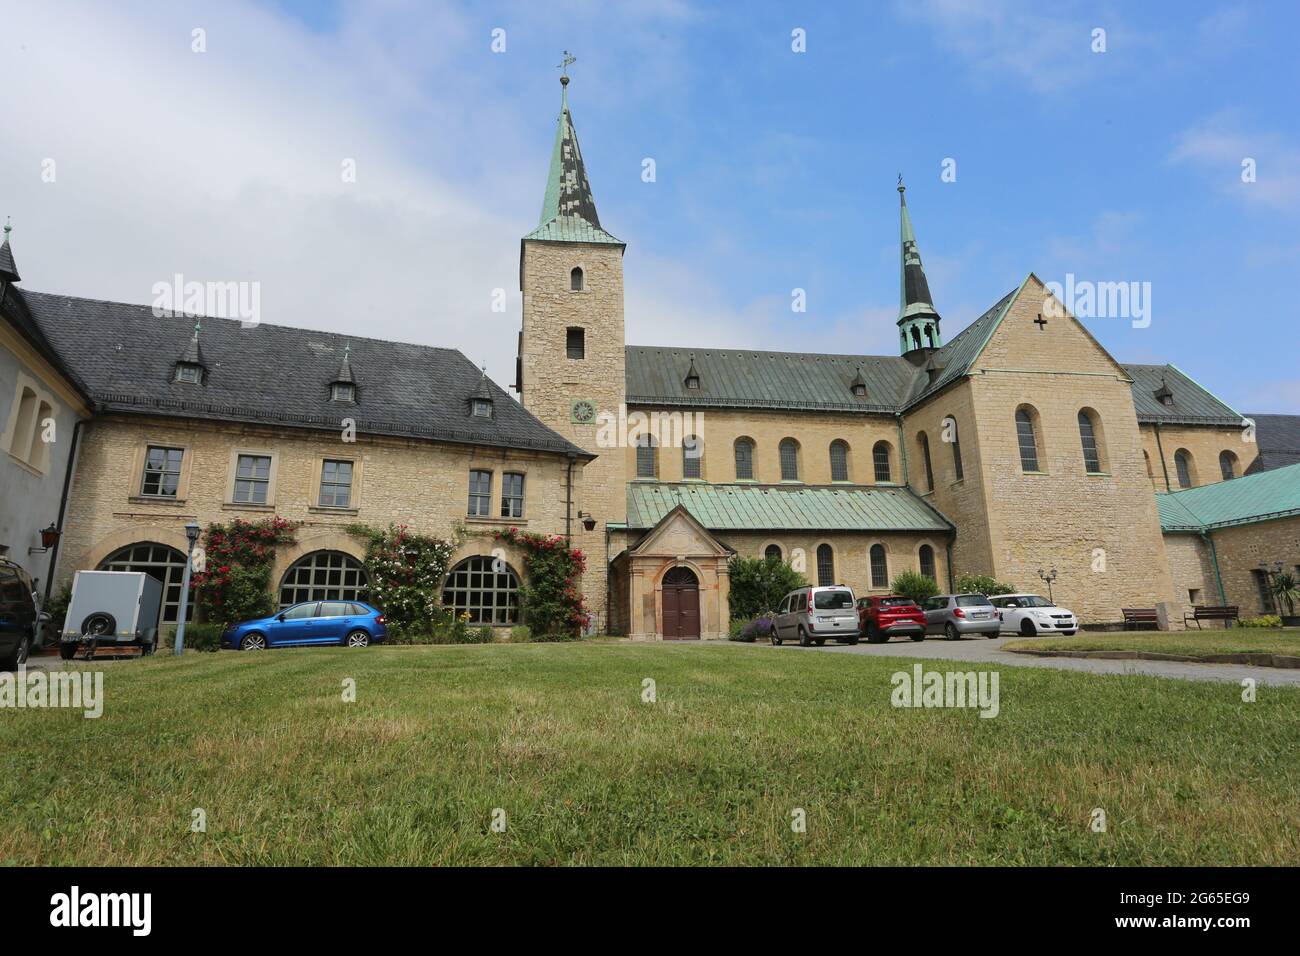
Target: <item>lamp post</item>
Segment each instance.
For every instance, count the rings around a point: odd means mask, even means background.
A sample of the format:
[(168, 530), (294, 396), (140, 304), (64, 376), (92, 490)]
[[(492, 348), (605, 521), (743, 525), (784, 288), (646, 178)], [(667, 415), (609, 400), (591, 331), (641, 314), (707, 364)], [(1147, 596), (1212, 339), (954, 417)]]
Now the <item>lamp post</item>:
[(188, 601), (193, 560), (193, 552), (201, 531), (200, 526), (192, 519), (185, 527), (185, 532), (188, 543), (187, 559), (183, 575), (177, 627), (174, 645), (174, 653), (177, 657), (183, 654), (184, 644), (184, 633), (188, 608)]
[(1043, 569), (1039, 568), (1037, 574), (1047, 584), (1049, 592), (1049, 601), (1054, 604), (1054, 598), (1052, 592), (1052, 584), (1057, 578), (1057, 571), (1054, 567), (1049, 572), (1045, 573)]

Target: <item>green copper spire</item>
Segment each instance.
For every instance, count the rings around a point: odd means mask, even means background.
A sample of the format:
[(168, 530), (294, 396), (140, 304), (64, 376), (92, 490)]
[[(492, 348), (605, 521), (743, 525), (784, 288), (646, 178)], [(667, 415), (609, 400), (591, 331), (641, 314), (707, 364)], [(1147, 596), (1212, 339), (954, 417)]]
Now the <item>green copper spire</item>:
[(5, 225), (3, 229), (3, 240), (0, 244), (0, 280), (11, 283), (21, 281), (12, 255), (12, 251), (9, 242), (9, 237), (12, 227), (7, 216)]
[(589, 242), (623, 245), (620, 241), (602, 229), (583, 161), (567, 100), (568, 75), (566, 67), (577, 60), (566, 51), (561, 66), (562, 104), (557, 124), (546, 188), (538, 228), (523, 238), (540, 240)]
[(905, 198), (905, 187), (900, 173), (897, 189), (900, 195), (900, 233), (901, 255), (900, 286), (900, 313), (897, 321), (900, 331), (900, 351), (904, 354), (921, 350), (932, 350), (941, 347), (940, 318), (933, 304)]

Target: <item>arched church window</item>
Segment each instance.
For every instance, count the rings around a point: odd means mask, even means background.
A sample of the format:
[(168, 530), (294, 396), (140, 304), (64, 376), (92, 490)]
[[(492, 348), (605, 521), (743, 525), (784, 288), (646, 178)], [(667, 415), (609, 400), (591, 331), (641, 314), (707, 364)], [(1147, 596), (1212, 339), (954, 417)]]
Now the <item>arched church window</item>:
[(833, 550), (830, 545), (825, 543), (818, 546), (816, 554), (818, 583), (819, 586), (829, 586), (835, 584), (835, 574)]
[(657, 474), (657, 452), (654, 437), (648, 434), (643, 434), (637, 437), (636, 448), (636, 478), (655, 478)]
[(830, 461), (832, 481), (849, 481), (848, 458), (848, 444), (842, 440), (835, 440), (830, 447)]
[(698, 479), (702, 477), (701, 463), (703, 452), (703, 440), (694, 435), (683, 437), (682, 448), (682, 470), (684, 479)]
[(919, 432), (918, 439), (921, 447), (925, 473), (926, 485), (928, 491), (934, 491), (934, 482), (928, 437), (925, 432)]
[(1175, 462), (1177, 478), (1179, 487), (1184, 489), (1193, 487), (1193, 470), (1190, 453), (1184, 449), (1179, 449), (1175, 455)]
[(1098, 438), (1096, 422), (1091, 414), (1086, 410), (1081, 410), (1078, 414), (1078, 422), (1080, 433), (1082, 450), (1086, 472), (1090, 474), (1100, 473), (1102, 469), (1100, 448)]
[(750, 480), (754, 478), (753, 466), (754, 450), (755, 446), (753, 440), (746, 438), (739, 438), (734, 442), (735, 476), (737, 480)]
[(883, 589), (889, 587), (886, 553), (883, 545), (878, 543), (871, 546), (869, 553), (871, 584), (872, 589)]
[(1236, 455), (1230, 451), (1226, 450), (1220, 453), (1219, 460), (1222, 480), (1231, 480), (1237, 476), (1238, 472), (1237, 464), (1238, 460)]
[(873, 448), (873, 457), (874, 475), (876, 483), (888, 483), (892, 481), (892, 474), (890, 452), (890, 447), (888, 443), (882, 440), (877, 442)]
[(1015, 419), (1021, 464), (1023, 472), (1035, 472), (1039, 471), (1037, 443), (1033, 419), (1028, 409), (1022, 407), (1015, 412)]
[(794, 439), (788, 438), (782, 440), (779, 446), (779, 452), (781, 481), (795, 481), (799, 480), (798, 457), (798, 446)]
[(584, 291), (584, 275), (583, 270), (579, 267), (575, 267), (571, 270), (570, 277), (570, 287), (571, 291)]
[(923, 544), (919, 550), (919, 559), (920, 573), (936, 581), (937, 579), (934, 548), (927, 544)]

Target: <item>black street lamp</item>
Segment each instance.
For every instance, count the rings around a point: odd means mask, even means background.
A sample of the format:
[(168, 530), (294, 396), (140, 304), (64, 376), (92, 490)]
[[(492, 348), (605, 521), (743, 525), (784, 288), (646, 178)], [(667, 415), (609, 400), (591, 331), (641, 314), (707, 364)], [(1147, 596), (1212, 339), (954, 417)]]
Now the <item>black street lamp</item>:
[(38, 548), (28, 548), (29, 555), (48, 552), (56, 545), (61, 535), (53, 522), (46, 528), (40, 530), (42, 547)]
[(1045, 573), (1043, 569), (1039, 568), (1037, 574), (1047, 584), (1049, 592), (1049, 601), (1054, 604), (1054, 598), (1052, 592), (1052, 584), (1057, 578), (1057, 571), (1054, 567), (1049, 572)]
[(194, 549), (201, 532), (201, 527), (192, 519), (185, 527), (186, 536), (188, 543), (188, 554), (183, 576), (176, 634), (174, 644), (174, 653), (177, 657), (183, 654), (185, 629)]

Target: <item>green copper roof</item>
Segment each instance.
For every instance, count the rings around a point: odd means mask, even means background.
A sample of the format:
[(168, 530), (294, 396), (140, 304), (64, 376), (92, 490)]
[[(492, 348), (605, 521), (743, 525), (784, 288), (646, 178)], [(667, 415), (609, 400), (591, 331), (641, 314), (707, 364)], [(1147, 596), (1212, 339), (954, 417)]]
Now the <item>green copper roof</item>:
[(950, 532), (952, 526), (910, 489), (900, 486), (849, 487), (684, 483), (631, 481), (627, 490), (628, 528), (650, 529), (680, 503), (694, 518), (711, 531), (777, 530)]
[(523, 238), (547, 241), (576, 241), (623, 245), (620, 240), (602, 230), (567, 102), (567, 77), (565, 77), (561, 111), (559, 115), (544, 199), (538, 228)]
[(1156, 494), (1162, 529), (1166, 531), (1203, 531), (1300, 515), (1300, 464), (1190, 489)]
[[(901, 256), (900, 279), (900, 309), (897, 323), (902, 330), (903, 339), (899, 346), (904, 353), (922, 347), (934, 348), (942, 344), (939, 334), (940, 318), (933, 304), (905, 198), (905, 189), (900, 178), (898, 189), (900, 200), (900, 240)], [(929, 336), (923, 332), (928, 326)], [(914, 327), (917, 335), (911, 335)]]

